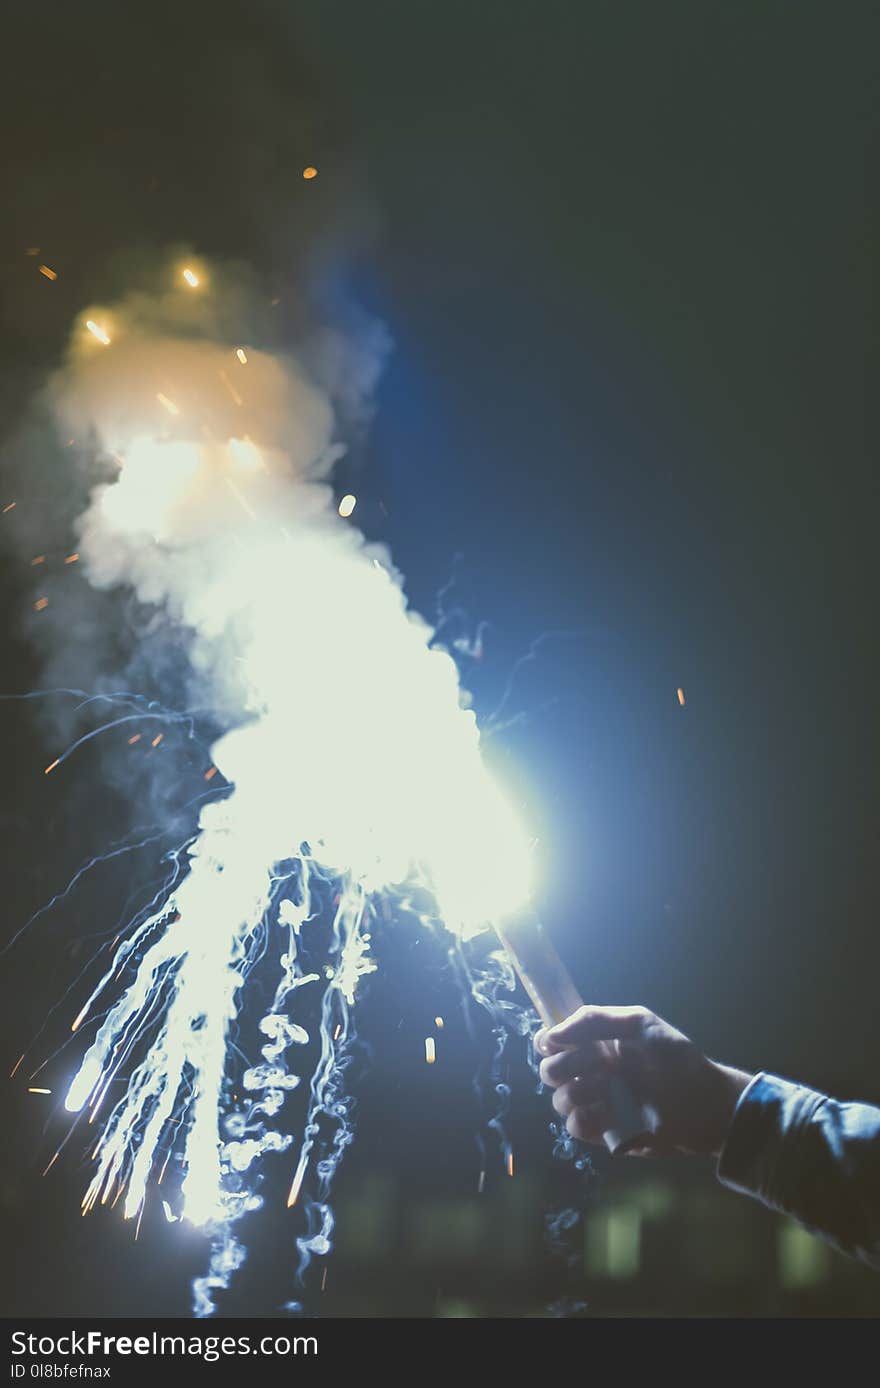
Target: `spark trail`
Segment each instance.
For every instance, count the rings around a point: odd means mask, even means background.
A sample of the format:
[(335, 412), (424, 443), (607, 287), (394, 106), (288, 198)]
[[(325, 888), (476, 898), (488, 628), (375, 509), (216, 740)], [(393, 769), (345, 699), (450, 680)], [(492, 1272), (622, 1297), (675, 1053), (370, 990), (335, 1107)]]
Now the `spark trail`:
[[(95, 589), (121, 589), (161, 613), (168, 644), (186, 649), (195, 703), (213, 709), (226, 729), (208, 750), (230, 791), (201, 807), (196, 835), (177, 853), (181, 871), (151, 912), (124, 931), (108, 967), (74, 1022), (86, 1034), (98, 1002), (105, 1008), (66, 1095), (66, 1109), (99, 1126), (83, 1209), (121, 1200), (125, 1218), (140, 1219), (151, 1183), (161, 1183), (173, 1153), (183, 1176), (165, 1208), (212, 1232), (209, 1271), (194, 1284), (196, 1314), (207, 1315), (245, 1253), (234, 1226), (257, 1206), (262, 1157), (291, 1151), (290, 1204), (304, 1207), (307, 1230), (298, 1241), (301, 1268), (331, 1246), (330, 1183), (353, 1131), (342, 1081), (359, 983), (376, 966), (369, 952), (373, 904), (381, 892), (420, 883), (432, 892), (437, 917), (456, 937), (466, 938), (529, 897), (529, 849), (522, 827), (482, 762), (478, 729), (449, 654), (432, 646), (432, 628), (409, 609), (389, 557), (338, 511), (328, 479), (337, 456), (332, 388), (292, 358), (253, 346), (257, 334), (230, 320), (221, 272), (193, 281), (176, 272), (173, 291), (87, 312), (75, 331), (69, 362), (52, 387), (62, 431), (96, 439), (100, 456), (114, 459), (76, 524), (78, 569)], [(230, 1098), (233, 1043), (249, 971), (267, 953), (280, 970), (272, 1004), (259, 1023), (262, 1057), (239, 1077), (239, 1099)], [(279, 1118), (288, 1095), (301, 1083), (292, 1057), (311, 1040), (297, 1013), (299, 991), (321, 989), (318, 1061), (309, 1081), (308, 1112), (296, 1145)], [(304, 933), (318, 913), (313, 890), (330, 882), (336, 892), (327, 966), (320, 973), (302, 963)], [(195, 329), (187, 295), (205, 296)], [(360, 365), (359, 378), (373, 379), (376, 364)], [(249, 341), (245, 366), (235, 344)], [(90, 324), (114, 325), (98, 338)]]

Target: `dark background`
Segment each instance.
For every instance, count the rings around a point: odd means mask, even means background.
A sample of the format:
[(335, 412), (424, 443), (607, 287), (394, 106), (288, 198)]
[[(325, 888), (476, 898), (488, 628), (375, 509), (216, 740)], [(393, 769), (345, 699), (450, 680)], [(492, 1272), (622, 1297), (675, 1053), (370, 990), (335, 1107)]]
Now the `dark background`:
[[(12, 433), (27, 394), (60, 355), (72, 314), (112, 284), (117, 252), (189, 241), (206, 255), (242, 256), (280, 286), (308, 273), (326, 298), (359, 304), (385, 321), (395, 342), (370, 433), (341, 466), (340, 487), (358, 492), (360, 524), (390, 544), (414, 605), (432, 616), (441, 588), (451, 636), (486, 622), (482, 659), (463, 666), (484, 717), (501, 708), (490, 744), (521, 791), (541, 839), (544, 916), (589, 998), (650, 1005), (730, 1063), (773, 1070), (844, 1096), (880, 1101), (877, 1058), (875, 508), (868, 411), (875, 350), (877, 19), (871, 4), (416, 3), (163, 4), (50, 6), (13, 20), (4, 52), (3, 143), (9, 216), (3, 234), (3, 429)], [(648, 1170), (636, 1162), (583, 1180), (549, 1159), (548, 1112), (520, 1059), (513, 1066), (515, 1179), (490, 1151), (486, 1194), (478, 1200), (470, 1078), (481, 1057), (463, 1030), (452, 983), (398, 928), (363, 1007), (362, 1030), (374, 1053), (358, 1078), (361, 1129), (338, 1182), (339, 1244), (322, 1294), (316, 1270), (305, 1307), (328, 1315), (541, 1314), (563, 1294), (587, 1303), (587, 1314), (877, 1314), (878, 1282), (716, 1186), (700, 1164)], [(64, 1130), (50, 1099), (24, 1093), (22, 1071), (8, 1087), (0, 1192), (9, 1248), (6, 1314), (185, 1314), (204, 1244), (147, 1209), (138, 1247), (115, 1214), (79, 1219), (80, 1150), (38, 1177)], [(42, 778), (51, 749), (28, 704), (3, 705), (5, 885), (9, 935), (115, 832), (123, 807), (85, 762), (65, 779)], [(45, 919), (3, 960), (7, 1070), (76, 974), (81, 942), (121, 911), (129, 885), (122, 867)], [(292, 1294), (292, 1230), (277, 1217), (258, 1241), (228, 1311), (272, 1314)], [(5, 693), (40, 687), (40, 663), (24, 633), (33, 575), (14, 545), (3, 555)], [(541, 1245), (543, 1215), (563, 1202), (585, 1210), (561, 1260)], [(421, 1046), (437, 1011), (449, 1018), (430, 1072)], [(4, 527), (52, 502), (22, 492)], [(73, 1058), (69, 1052), (43, 1074), (61, 1092)], [(42, 261), (60, 270), (55, 284), (37, 275)]]

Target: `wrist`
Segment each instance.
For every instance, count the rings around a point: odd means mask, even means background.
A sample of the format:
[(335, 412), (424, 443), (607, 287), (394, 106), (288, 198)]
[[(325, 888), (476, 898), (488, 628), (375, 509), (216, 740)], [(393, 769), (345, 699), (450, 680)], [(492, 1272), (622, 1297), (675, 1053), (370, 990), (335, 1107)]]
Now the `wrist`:
[(709, 1061), (714, 1073), (717, 1098), (716, 1110), (711, 1128), (709, 1144), (711, 1154), (715, 1156), (719, 1155), (729, 1132), (740, 1097), (753, 1078), (751, 1074), (719, 1063)]

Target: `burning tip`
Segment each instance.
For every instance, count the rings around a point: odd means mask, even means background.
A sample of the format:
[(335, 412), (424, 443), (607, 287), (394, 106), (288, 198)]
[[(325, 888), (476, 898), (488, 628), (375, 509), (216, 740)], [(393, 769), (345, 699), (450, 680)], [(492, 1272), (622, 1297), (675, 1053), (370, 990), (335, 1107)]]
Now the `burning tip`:
[(316, 167), (310, 165), (303, 168), (302, 176), (304, 180), (309, 181), (315, 178), (318, 172)]
[(152, 740), (151, 746), (155, 748), (163, 741), (164, 734), (160, 733)]
[(14, 509), (16, 505), (16, 501), (13, 501), (4, 506), (2, 513), (5, 514)]
[(199, 287), (200, 282), (200, 278), (192, 268), (188, 267), (183, 269), (182, 273), (182, 277), (187, 284), (193, 288)]
[(677, 696), (680, 707), (684, 707), (686, 702), (685, 697), (683, 689), (679, 687), (677, 690)]
[(33, 609), (38, 612), (43, 611), (49, 604), (49, 599), (45, 597), (41, 597), (33, 603)]
[(435, 1019), (435, 1025), (438, 1030), (443, 1029), (444, 1025), (444, 1021), (443, 1017), (438, 1015)]
[(38, 267), (41, 275), (51, 281), (55, 281), (58, 277), (57, 273), (49, 267), (43, 264)]
[(50, 774), (59, 764), (61, 759), (57, 758), (50, 764), (44, 769), (44, 775)]
[(347, 494), (339, 501), (338, 514), (343, 518), (347, 518), (351, 516), (357, 503), (355, 495)]
[(103, 345), (110, 345), (111, 339), (105, 330), (93, 320), (87, 320), (86, 327), (93, 337)]
[(507, 1157), (507, 1162), (506, 1167), (508, 1176), (512, 1178), (514, 1175), (514, 1156), (512, 1151), (509, 1151)]

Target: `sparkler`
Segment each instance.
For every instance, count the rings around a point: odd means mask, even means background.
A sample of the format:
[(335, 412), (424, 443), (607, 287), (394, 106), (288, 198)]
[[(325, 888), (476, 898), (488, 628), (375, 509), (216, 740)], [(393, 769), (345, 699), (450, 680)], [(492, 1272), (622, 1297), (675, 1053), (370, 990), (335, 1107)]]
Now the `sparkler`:
[[(162, 1182), (165, 1213), (209, 1230), (213, 1239), (210, 1266), (194, 1288), (197, 1314), (207, 1314), (245, 1254), (234, 1229), (239, 1217), (260, 1206), (259, 1174), (264, 1157), (289, 1153), (292, 1175), (287, 1205), (304, 1210), (307, 1231), (297, 1240), (301, 1269), (332, 1246), (331, 1181), (352, 1134), (341, 1071), (353, 1036), (353, 1008), (362, 979), (375, 970), (370, 938), (377, 903), (387, 891), (419, 884), (431, 891), (440, 921), (462, 940), (496, 925), (540, 1011), (548, 1002), (547, 951), (525, 952), (523, 928), (532, 894), (529, 840), (517, 815), (484, 764), (476, 720), (461, 694), (457, 666), (406, 602), (386, 554), (347, 523), (357, 503), (347, 494), (335, 509), (327, 479), (336, 455), (330, 402), (305, 374), (252, 347), (237, 354), (248, 366), (248, 401), (236, 395), (234, 429), (225, 370), (230, 343), (160, 336), (152, 317), (147, 335), (130, 321), (109, 352), (81, 355), (55, 386), (61, 424), (83, 438), (94, 432), (104, 454), (125, 459), (114, 479), (97, 486), (78, 525), (78, 567), (96, 588), (125, 585), (165, 612), (175, 644), (188, 643), (195, 668), (230, 729), (212, 744), (205, 780), (226, 790), (202, 804), (196, 834), (172, 853), (175, 868), (165, 890), (115, 939), (107, 968), (72, 1021), (73, 1034), (94, 1031), (64, 1098), (66, 1111), (98, 1126), (83, 1211), (121, 1200), (124, 1217), (139, 1225), (150, 1184)], [(230, 1040), (249, 972), (265, 950), (279, 969), (272, 1003), (259, 1021), (259, 1055), (231, 1085)], [(292, 1057), (313, 1040), (301, 1022), (300, 993), (317, 1004), (319, 1053), (309, 1081), (306, 1120), (296, 1139), (276, 1121), (301, 1080)], [(325, 967), (306, 969), (302, 938), (320, 911), (329, 881), (337, 891)], [(182, 1173), (178, 1191), (164, 1178), (173, 1153)], [(187, 399), (185, 416), (158, 382)], [(180, 272), (190, 289), (203, 282), (189, 266)], [(425, 1061), (436, 1062), (435, 1038), (426, 1039)], [(107, 723), (108, 729), (140, 718), (132, 712)], [(162, 744), (162, 732), (147, 737), (150, 752)]]

